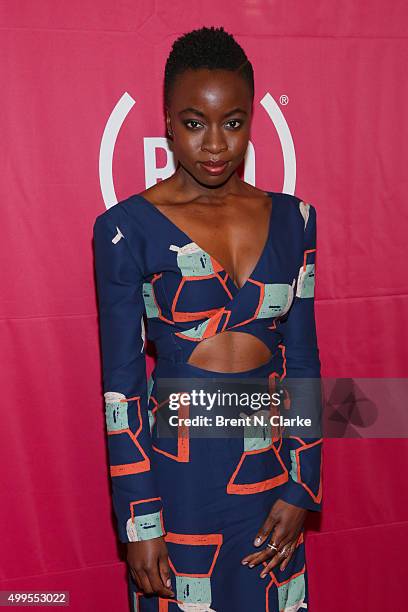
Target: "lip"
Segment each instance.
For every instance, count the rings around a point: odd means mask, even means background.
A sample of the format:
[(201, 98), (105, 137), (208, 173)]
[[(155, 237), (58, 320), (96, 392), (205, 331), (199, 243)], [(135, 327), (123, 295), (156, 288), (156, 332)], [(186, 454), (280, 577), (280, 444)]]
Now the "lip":
[(222, 174), (228, 165), (228, 162), (218, 163), (217, 161), (217, 164), (211, 163), (210, 164), (206, 163), (200, 162), (201, 166), (210, 174), (213, 175), (217, 175)]

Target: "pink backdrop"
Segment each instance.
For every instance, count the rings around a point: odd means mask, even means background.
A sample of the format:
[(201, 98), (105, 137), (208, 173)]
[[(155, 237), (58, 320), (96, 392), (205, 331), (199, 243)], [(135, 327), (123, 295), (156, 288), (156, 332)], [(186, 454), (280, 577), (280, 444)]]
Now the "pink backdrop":
[[(110, 499), (91, 240), (93, 220), (106, 206), (150, 186), (167, 162), (165, 152), (159, 149), (156, 161), (149, 153), (165, 136), (161, 94), (164, 63), (174, 38), (201, 25), (223, 25), (242, 44), (254, 66), (256, 80), (255, 113), (252, 135), (255, 165), (249, 164), (246, 178), (265, 190), (291, 191), (315, 205), (318, 213), (318, 252), (316, 314), (324, 376), (349, 377), (407, 377), (408, 349), (408, 276), (402, 250), (408, 231), (407, 194), (407, 4), (402, 0), (348, 0), (340, 3), (250, 0), (237, 2), (72, 0), (64, 2), (18, 0), (1, 4), (1, 175), (1, 254), (3, 285), (1, 305), (2, 473), (2, 502), (0, 506), (1, 589), (70, 590), (72, 611), (127, 612), (124, 549), (117, 543)], [(311, 518), (306, 539), (312, 612), (377, 611), (400, 609), (406, 597), (405, 550), (408, 533), (407, 441), (384, 440), (327, 440), (324, 449), (324, 512)], [(290, 130), (281, 134), (261, 103), (268, 92)], [(295, 156), (283, 161), (282, 149), (293, 139)]]

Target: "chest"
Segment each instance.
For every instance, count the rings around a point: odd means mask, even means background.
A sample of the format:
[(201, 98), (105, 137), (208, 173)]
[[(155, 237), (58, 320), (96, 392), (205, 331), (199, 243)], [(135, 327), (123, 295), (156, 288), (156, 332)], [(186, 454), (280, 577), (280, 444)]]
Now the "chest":
[(196, 270), (203, 266), (207, 271), (212, 267), (224, 270), (238, 290), (243, 287), (255, 269), (269, 240), (273, 204), (269, 197), (262, 201), (248, 202), (236, 202), (232, 205), (227, 203), (215, 204), (201, 204), (193, 203), (174, 206), (160, 207), (158, 211), (164, 221), (168, 221), (169, 227), (179, 231), (180, 235), (189, 241), (183, 246), (184, 251), (180, 252), (180, 268)]

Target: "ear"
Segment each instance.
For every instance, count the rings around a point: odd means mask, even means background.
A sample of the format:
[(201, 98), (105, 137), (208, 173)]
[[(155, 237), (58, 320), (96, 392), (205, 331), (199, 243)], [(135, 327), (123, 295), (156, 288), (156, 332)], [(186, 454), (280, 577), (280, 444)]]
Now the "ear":
[(169, 135), (171, 136), (173, 135), (173, 131), (172, 131), (170, 115), (168, 110), (166, 108), (166, 128)]

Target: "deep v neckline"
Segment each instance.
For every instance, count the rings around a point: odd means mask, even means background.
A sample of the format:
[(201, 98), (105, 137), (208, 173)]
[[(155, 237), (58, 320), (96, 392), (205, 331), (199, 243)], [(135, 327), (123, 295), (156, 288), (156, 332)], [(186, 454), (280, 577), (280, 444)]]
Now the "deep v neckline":
[(269, 215), (268, 229), (266, 239), (261, 253), (247, 279), (240, 288), (237, 285), (230, 274), (221, 263), (216, 258), (203, 248), (165, 214), (155, 205), (148, 200), (143, 196), (139, 194), (134, 194), (138, 198), (161, 217), (165, 221), (176, 230), (191, 243), (195, 244), (198, 248), (215, 262), (219, 268), (227, 274), (237, 292), (241, 292), (249, 283), (252, 277), (257, 271), (262, 262), (270, 243), (272, 228), (272, 222), (275, 204), (274, 192), (269, 192), (268, 190), (267, 194), (271, 201), (271, 209)]

